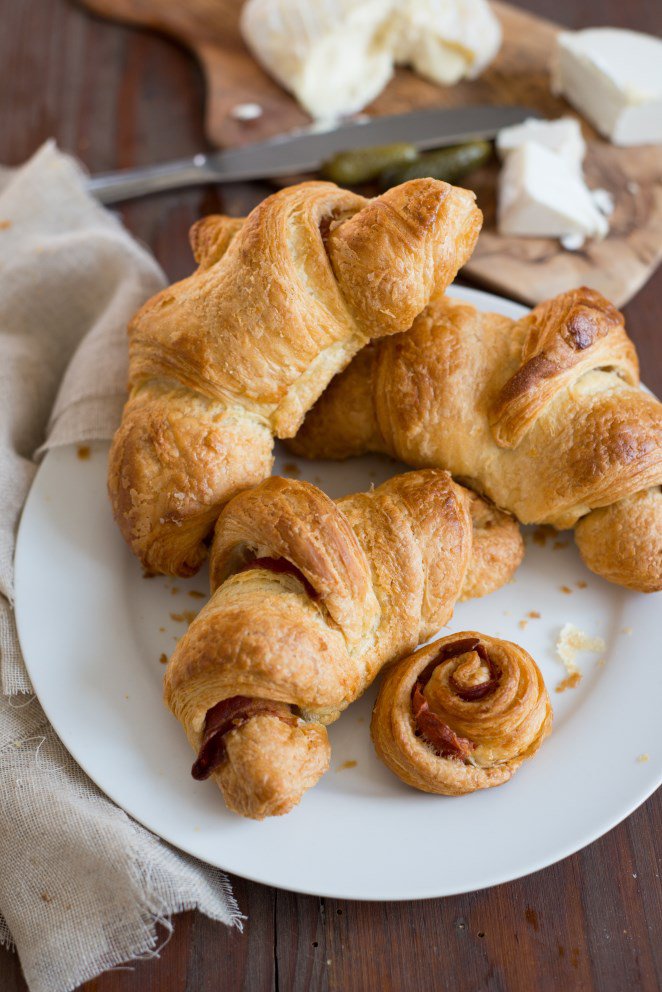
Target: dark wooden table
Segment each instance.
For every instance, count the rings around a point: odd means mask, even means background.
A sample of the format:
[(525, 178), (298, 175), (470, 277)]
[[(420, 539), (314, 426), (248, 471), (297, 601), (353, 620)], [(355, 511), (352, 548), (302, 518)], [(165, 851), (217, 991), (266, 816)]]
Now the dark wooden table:
[[(662, 802), (659, 793), (616, 829), (580, 853), (528, 878), (478, 893), (414, 903), (355, 903), (295, 895), (233, 878), (234, 892), (248, 920), (241, 935), (192, 912), (177, 917), (173, 936), (157, 960), (137, 964), (133, 970), (108, 973), (83, 987), (89, 992), (197, 992), (225, 990), (340, 990), (484, 992), (584, 992), (654, 992), (662, 975), (662, 898), (659, 873)], [(96, 20), (69, 0), (0, 0), (0, 163), (19, 164), (50, 136), (96, 171), (136, 165), (194, 153), (206, 147), (201, 120), (203, 82), (193, 59), (167, 39)], [(122, 214), (129, 229), (152, 249), (172, 279), (188, 273), (192, 266), (186, 238), (187, 227), (202, 214), (219, 210), (240, 216), (265, 194), (267, 187), (249, 184), (222, 189), (190, 190), (128, 205)], [(529, 0), (524, 6), (574, 28), (607, 24), (661, 32), (660, 0)], [(662, 279), (660, 271), (626, 308), (629, 330), (638, 347), (646, 383), (662, 395)], [(16, 956), (0, 950), (0, 991), (17, 992), (26, 988)], [(415, 823), (409, 838), (413, 861), (452, 856), (450, 851), (417, 851)]]

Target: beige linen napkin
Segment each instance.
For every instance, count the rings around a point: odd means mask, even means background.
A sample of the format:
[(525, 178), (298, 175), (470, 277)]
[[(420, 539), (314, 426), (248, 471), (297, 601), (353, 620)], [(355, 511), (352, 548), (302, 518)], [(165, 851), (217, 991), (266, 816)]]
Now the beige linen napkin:
[(162, 286), (165, 279), (157, 264), (127, 233), (118, 221), (85, 193), (83, 174), (75, 162), (48, 142), (22, 169), (0, 171), (0, 686), (0, 942), (16, 945), (31, 992), (67, 992), (105, 969), (155, 952), (171, 913), (195, 907), (214, 919), (240, 926), (241, 917), (224, 874), (174, 850), (130, 819), (89, 781), (59, 741), (34, 696), (20, 652), (13, 619), (13, 555), (20, 512), (36, 469), (34, 455), (52, 446), (111, 436), (119, 420), (127, 376), (126, 324), (139, 305)]

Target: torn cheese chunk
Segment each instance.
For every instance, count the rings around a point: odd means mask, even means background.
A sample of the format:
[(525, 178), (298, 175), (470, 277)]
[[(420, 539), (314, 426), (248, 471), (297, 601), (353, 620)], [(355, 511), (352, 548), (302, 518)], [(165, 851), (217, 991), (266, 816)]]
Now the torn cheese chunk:
[(493, 59), (500, 48), (502, 36), (501, 26), (486, 0), (401, 0), (396, 6), (392, 28), (396, 64), (411, 65), (416, 72), (438, 84), (451, 85), (466, 77), (471, 78), (477, 77)]
[(388, 0), (249, 0), (242, 9), (241, 30), (245, 41), (256, 58), (271, 75), (295, 96), (304, 109), (315, 118), (333, 118), (360, 110), (378, 95), (392, 76), (393, 64), (389, 33), (393, 3)]
[(243, 37), (255, 57), (274, 78), (293, 94), (306, 111), (316, 118), (332, 119), (360, 110), (378, 95), (392, 76), (395, 63), (411, 65), (416, 71), (437, 83), (451, 84), (466, 76), (473, 78), (493, 59), (501, 44), (501, 27), (486, 0), (248, 0), (242, 10), (240, 25)]
[(571, 168), (581, 176), (586, 147), (579, 122), (573, 117), (563, 117), (555, 120), (529, 118), (521, 124), (502, 129), (498, 134), (496, 141), (497, 152), (502, 159), (526, 142), (534, 142), (545, 147), (559, 155)]
[(603, 238), (608, 232), (608, 223), (604, 215), (597, 210), (590, 193), (583, 181), (562, 157), (536, 142), (525, 142), (508, 155), (499, 177), (498, 228), (501, 234), (538, 237), (563, 237), (569, 235), (580, 235), (587, 238)]
[(552, 87), (555, 93), (561, 94), (594, 125), (599, 132), (615, 144), (624, 146), (662, 143), (662, 41), (652, 36), (628, 30), (611, 28), (595, 28), (574, 32), (560, 32), (552, 72)]

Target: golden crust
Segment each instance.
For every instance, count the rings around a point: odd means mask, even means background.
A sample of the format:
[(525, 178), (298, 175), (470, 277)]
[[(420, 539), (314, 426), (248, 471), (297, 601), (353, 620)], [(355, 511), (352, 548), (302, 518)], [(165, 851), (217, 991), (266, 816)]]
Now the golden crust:
[[(471, 564), (475, 518), (483, 546), (494, 536), (494, 563), (498, 581), (508, 581), (520, 559), (520, 538), (515, 524), (492, 508), (475, 509), (480, 500), (453, 482), (447, 471), (429, 470), (397, 476), (371, 492), (349, 496), (335, 503), (308, 482), (273, 478), (231, 500), (218, 519), (210, 560), (213, 595), (177, 646), (165, 674), (165, 701), (184, 727), (193, 749), (199, 751), (208, 710), (237, 695), (289, 704), (302, 719), (293, 730), (276, 717), (260, 716), (263, 751), (259, 762), (244, 754), (243, 746), (253, 755), (257, 748), (253, 717), (232, 733), (234, 742), (215, 777), (231, 809), (255, 818), (287, 811), (322, 773), (328, 761), (328, 742), (319, 728), (332, 721), (363, 692), (383, 665), (408, 653), (450, 619), (457, 598), (496, 584), (485, 575), (487, 556), (481, 546), (478, 568)], [(275, 572), (267, 562), (286, 559), (291, 571)]]
[(637, 591), (653, 592), (662, 590), (662, 490), (657, 486), (592, 512), (578, 522), (575, 532), (576, 541), (584, 562), (593, 571), (611, 581)]
[[(621, 315), (595, 291), (580, 288), (541, 305), (519, 322), (446, 298), (431, 305), (416, 319), (411, 331), (375, 342), (333, 382), (308, 415), (292, 446), (297, 453), (315, 457), (343, 457), (371, 450), (387, 452), (413, 466), (441, 466), (525, 523), (548, 523), (560, 528), (571, 527), (593, 510), (611, 505), (662, 483), (662, 404), (639, 388), (636, 353), (625, 332)], [(624, 519), (618, 545), (603, 535), (601, 555), (585, 556), (598, 573), (635, 588), (658, 588), (662, 582), (662, 562), (652, 563), (643, 584), (638, 584), (637, 549), (645, 543), (644, 519), (631, 515), (629, 539)], [(598, 515), (591, 532), (609, 524), (607, 515)]]
[[(372, 716), (371, 733), (377, 754), (403, 782), (425, 792), (447, 795), (459, 795), (502, 784), (509, 780), (521, 763), (535, 753), (551, 730), (552, 709), (541, 673), (528, 653), (516, 644), (471, 631), (449, 635), (418, 651), (389, 669), (384, 675)], [(439, 753), (418, 729), (412, 706), (412, 692), (421, 675), (444, 648), (468, 638), (478, 639), (499, 671), (495, 686), (482, 697), (473, 699), (462, 698), (457, 689), (471, 690), (491, 677), (483, 659), (471, 650), (441, 661), (421, 691), (425, 704), (436, 718), (467, 746), (468, 756), (464, 760)]]
[[(474, 247), (481, 221), (474, 194), (435, 180), (414, 180), (371, 201), (326, 182), (309, 182), (281, 190), (258, 205), (245, 220), (210, 216), (193, 227), (190, 238), (199, 267), (192, 276), (167, 288), (145, 304), (130, 324), (130, 398), (112, 448), (108, 483), (115, 516), (132, 550), (153, 570), (190, 575), (205, 557), (204, 539), (223, 504), (239, 490), (270, 474), (270, 435), (291, 436), (328, 383), (374, 335), (405, 330), (427, 302), (443, 292)], [(197, 451), (208, 434), (210, 419), (214, 424), (213, 450), (200, 460)], [(185, 497), (181, 509), (169, 499), (173, 480)]]

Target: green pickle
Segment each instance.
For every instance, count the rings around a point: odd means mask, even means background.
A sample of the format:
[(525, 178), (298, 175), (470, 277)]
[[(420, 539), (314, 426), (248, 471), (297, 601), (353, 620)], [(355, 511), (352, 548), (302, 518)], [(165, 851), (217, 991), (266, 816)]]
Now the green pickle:
[(382, 174), (385, 169), (393, 167), (405, 167), (416, 160), (418, 153), (415, 146), (407, 143), (396, 143), (389, 145), (361, 148), (336, 154), (322, 166), (322, 176), (342, 186), (353, 186), (372, 181)]
[(385, 168), (379, 175), (379, 186), (382, 191), (399, 184), (416, 178), (433, 178), (452, 183), (471, 171), (483, 165), (490, 159), (492, 151), (491, 144), (486, 141), (473, 141), (468, 143), (448, 147), (422, 154), (410, 163), (402, 163)]

